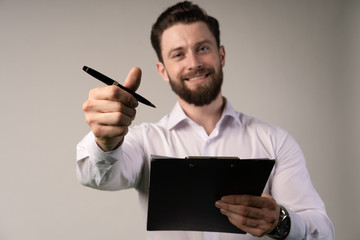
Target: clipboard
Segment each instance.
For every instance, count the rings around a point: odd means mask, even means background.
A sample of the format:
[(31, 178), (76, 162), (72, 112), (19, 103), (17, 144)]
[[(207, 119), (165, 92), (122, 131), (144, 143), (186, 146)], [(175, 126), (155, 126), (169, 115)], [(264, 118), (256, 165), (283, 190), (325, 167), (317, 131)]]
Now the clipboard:
[(147, 231), (202, 231), (213, 232), (246, 233), (231, 224), (226, 216), (220, 213), (219, 209), (215, 207), (215, 202), (225, 195), (242, 194), (261, 196), (275, 162), (275, 160), (267, 159), (240, 159), (236, 157), (200, 157), (176, 158), (159, 157), (153, 156), (151, 162), (149, 194), (147, 221)]

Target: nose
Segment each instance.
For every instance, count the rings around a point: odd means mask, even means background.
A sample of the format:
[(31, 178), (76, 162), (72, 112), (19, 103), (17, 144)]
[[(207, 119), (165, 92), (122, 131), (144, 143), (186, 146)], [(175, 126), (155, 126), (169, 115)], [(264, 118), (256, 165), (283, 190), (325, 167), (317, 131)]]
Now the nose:
[(200, 56), (195, 53), (191, 53), (188, 58), (188, 69), (191, 70), (201, 69), (203, 66), (202, 60)]

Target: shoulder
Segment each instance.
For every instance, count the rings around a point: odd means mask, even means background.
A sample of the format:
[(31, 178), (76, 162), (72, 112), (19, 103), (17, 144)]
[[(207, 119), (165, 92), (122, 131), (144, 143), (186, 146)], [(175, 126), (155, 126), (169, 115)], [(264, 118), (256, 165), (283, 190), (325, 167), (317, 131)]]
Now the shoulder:
[(162, 134), (166, 133), (167, 131), (166, 125), (163, 124), (162, 121), (160, 121), (155, 123), (149, 122), (144, 122), (137, 125), (132, 126), (129, 130), (129, 134), (134, 134), (138, 136), (145, 136), (157, 134), (161, 133)]
[(275, 134), (287, 134), (287, 131), (282, 128), (278, 126), (259, 119), (239, 112), (237, 112), (237, 114), (241, 127), (245, 129), (250, 129), (258, 131), (261, 131)]
[(232, 123), (236, 123), (239, 126), (241, 131), (261, 132), (270, 134), (281, 133), (285, 133), (287, 132), (278, 126), (269, 123), (252, 116), (243, 113), (235, 110), (229, 101), (227, 101), (226, 104), (223, 115), (227, 118), (227, 122), (229, 123), (229, 119), (233, 119)]
[(239, 120), (242, 131), (244, 131), (250, 136), (255, 137), (262, 141), (271, 141), (273, 145), (279, 148), (287, 146), (287, 147), (291, 146), (293, 147), (298, 145), (296, 141), (287, 130), (277, 125), (273, 124), (267, 122), (251, 116), (242, 113), (238, 113)]

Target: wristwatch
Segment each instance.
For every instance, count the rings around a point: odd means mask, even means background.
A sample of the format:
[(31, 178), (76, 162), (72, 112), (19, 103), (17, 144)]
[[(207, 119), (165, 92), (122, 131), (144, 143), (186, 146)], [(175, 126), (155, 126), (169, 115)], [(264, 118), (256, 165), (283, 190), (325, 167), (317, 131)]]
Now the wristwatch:
[(280, 206), (280, 212), (278, 225), (276, 226), (274, 230), (273, 230), (269, 233), (266, 235), (274, 239), (279, 240), (285, 240), (288, 235), (290, 231), (291, 223), (290, 217), (288, 211), (282, 206)]

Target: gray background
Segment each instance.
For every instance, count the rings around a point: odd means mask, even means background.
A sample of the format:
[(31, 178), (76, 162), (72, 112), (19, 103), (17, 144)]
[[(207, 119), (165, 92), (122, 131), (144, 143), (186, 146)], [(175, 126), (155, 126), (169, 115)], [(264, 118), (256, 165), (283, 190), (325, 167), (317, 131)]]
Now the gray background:
[[(149, 35), (150, 29), (158, 14), (175, 1), (94, 1), (74, 1), (0, 0), (0, 92), (1, 115), (0, 134), (1, 161), (0, 188), (0, 239), (8, 240), (113, 239), (145, 239), (145, 226), (137, 202), (137, 195), (133, 189), (120, 192), (103, 192), (83, 187), (77, 182), (75, 172), (75, 149), (77, 142), (90, 130), (84, 120), (81, 105), (86, 100), (89, 89), (103, 85), (82, 71), (82, 66), (87, 65), (122, 81), (131, 67), (137, 65), (143, 69), (143, 81), (138, 92), (144, 95), (157, 105), (157, 109), (139, 106), (136, 122), (156, 121), (170, 110), (176, 101), (167, 83), (163, 82), (155, 68), (155, 54), (150, 46)], [(314, 185), (326, 204), (328, 213), (335, 226), (337, 239), (358, 239), (360, 233), (358, 225), (360, 196), (359, 191), (359, 158), (360, 114), (358, 104), (360, 100), (359, 62), (360, 1), (328, 0), (306, 1), (280, 0), (266, 0), (220, 1), (201, 0), (196, 1), (221, 22), (222, 41), (227, 51), (224, 92), (236, 109), (286, 129), (295, 137), (303, 149)]]

